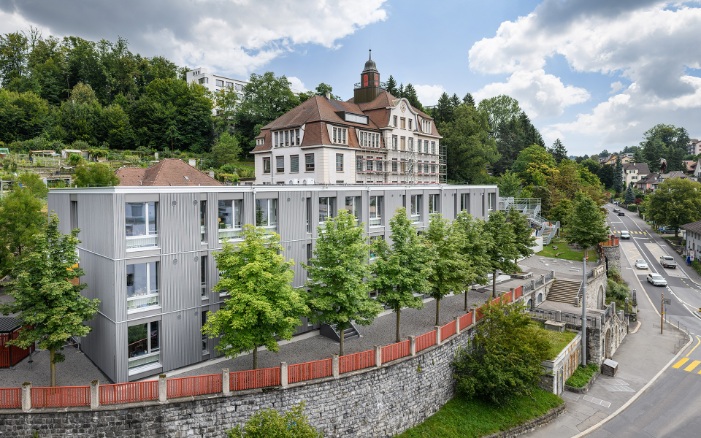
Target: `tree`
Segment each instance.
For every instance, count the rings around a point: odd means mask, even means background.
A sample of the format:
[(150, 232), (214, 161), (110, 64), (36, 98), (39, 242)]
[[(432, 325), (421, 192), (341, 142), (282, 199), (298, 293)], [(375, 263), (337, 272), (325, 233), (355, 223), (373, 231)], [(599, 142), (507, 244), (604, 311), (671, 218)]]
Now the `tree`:
[[(623, 170), (621, 161), (619, 156), (617, 156), (616, 159), (614, 171), (613, 176), (613, 189), (616, 194), (622, 193), (623, 188)], [(659, 166), (659, 159), (657, 163), (657, 169)]]
[(566, 237), (567, 241), (571, 244), (576, 244), (584, 250), (584, 257), (587, 258), (588, 249), (604, 241), (608, 238), (608, 228), (606, 224), (605, 214), (591, 198), (582, 192), (578, 192), (574, 199), (573, 207), (568, 218), (568, 225)]
[(224, 302), (221, 309), (209, 316), (201, 331), (210, 337), (221, 337), (216, 350), (231, 358), (245, 351), (253, 351), (253, 368), (257, 369), (258, 359), (258, 347), (265, 346), (269, 351), (278, 352), (278, 339), (290, 340), (300, 322), (300, 318), (307, 315), (308, 309), (301, 294), (292, 286), (293, 272), (291, 268), (294, 262), (286, 261), (282, 253), (283, 249), (279, 242), (279, 235), (267, 233), (264, 229), (247, 224), (242, 231), (243, 241), (235, 245), (225, 243), (222, 251), (215, 254), (215, 259), (221, 276), (214, 290), (220, 292), (227, 292), (229, 296)]
[(629, 185), (627, 189), (626, 189), (624, 201), (626, 205), (630, 205), (635, 203), (635, 195), (633, 191), (633, 186), (631, 185), (633, 184)]
[[(506, 217), (507, 222), (511, 225), (514, 237), (514, 241), (517, 257), (528, 257), (533, 254), (533, 247), (535, 244), (535, 238), (533, 235), (533, 230), (530, 226), (528, 219), (520, 212), (514, 208), (510, 208)], [(513, 263), (517, 264), (516, 258)]]
[(498, 138), (502, 126), (511, 120), (517, 118), (522, 111), (517, 100), (505, 95), (500, 95), (491, 98), (485, 99), (479, 102), (478, 106), (478, 110), (487, 116), (490, 132), (493, 137)]
[(243, 427), (238, 425), (227, 432), (227, 438), (267, 438), (271, 437), (284, 438), (321, 438), (322, 434), (317, 431), (314, 427), (310, 425), (307, 418), (304, 414), (304, 402), (296, 405), (289, 411), (282, 415), (275, 409), (267, 409), (256, 412), (246, 423)]
[(458, 215), (452, 225), (460, 230), (460, 235), (462, 239), (458, 254), (465, 259), (466, 265), (463, 269), (464, 281), (464, 310), (468, 311), (468, 291), (470, 286), (475, 283), (482, 284), (486, 283), (488, 278), (488, 274), (491, 270), (488, 252), (491, 246), (490, 236), (485, 231), (485, 221), (473, 218), (470, 214), (463, 210)]
[(211, 156), (214, 167), (218, 168), (226, 164), (234, 164), (239, 158), (241, 151), (237, 138), (227, 132), (223, 132), (212, 148)]
[(562, 160), (567, 159), (567, 151), (565, 147), (562, 143), (558, 137), (553, 144), (551, 149), (549, 151), (555, 160), (558, 165)]
[(440, 324), (440, 305), (442, 298), (453, 292), (462, 291), (468, 282), (471, 271), (468, 260), (462, 255), (461, 251), (464, 247), (465, 239), (460, 228), (452, 225), (444, 218), (438, 214), (431, 215), (429, 226), (424, 236), (430, 257), (432, 261), (428, 279), (430, 285), (429, 294), (436, 302), (435, 326)]
[(497, 182), (497, 186), (499, 187), (499, 193), (501, 197), (519, 197), (522, 189), (521, 180), (518, 175), (513, 172), (509, 170), (502, 174)]
[(343, 100), (338, 96), (333, 94), (333, 90), (332, 86), (322, 82), (315, 88), (314, 94), (316, 95), (328, 97), (329, 99), (336, 100)]
[(423, 107), (418, 98), (417, 93), (414, 87), (411, 83), (408, 83), (404, 90), (403, 96), (402, 97), (406, 98), (413, 107), (423, 112)]
[(41, 199), (46, 199), (48, 194), (48, 189), (46, 185), (39, 174), (26, 172), (19, 175), (17, 179), (17, 183), (22, 187), (27, 188), (34, 197)]
[(657, 171), (659, 168), (660, 159), (664, 158), (667, 162), (666, 172), (683, 170), (683, 165), (682, 161), (687, 153), (687, 147), (690, 141), (687, 131), (683, 128), (679, 128), (673, 125), (659, 124), (644, 133), (645, 139), (640, 145), (642, 149), (642, 154), (648, 164), (651, 171)]
[(701, 183), (686, 179), (676, 178), (664, 180), (653, 193), (647, 196), (645, 201), (646, 213), (656, 224), (669, 226), (675, 229), (675, 237), (678, 233), (678, 228), (684, 224), (697, 221), (701, 218)]
[(213, 96), (213, 105), (216, 110), (213, 118), (214, 120), (215, 131), (216, 135), (220, 135), (226, 132), (233, 135), (236, 114), (239, 97), (234, 87), (225, 87), (215, 92)]
[(513, 225), (507, 221), (506, 215), (501, 211), (495, 211), (490, 214), (485, 226), (485, 230), (491, 238), (492, 247), (488, 253), (489, 257), (489, 261), (492, 273), (492, 297), (496, 297), (496, 280), (499, 271), (507, 273), (512, 273), (518, 271), (518, 266), (514, 261), (519, 254), (515, 239)]
[(437, 105), (433, 108), (432, 115), (437, 126), (440, 129), (444, 123), (453, 121), (453, 115), (455, 107), (452, 104), (450, 98), (446, 92), (443, 92), (437, 101)]
[(541, 363), (548, 358), (550, 343), (542, 330), (532, 323), (522, 304), (487, 304), (481, 307), (483, 318), (476, 327), (475, 335), (468, 349), (459, 350), (453, 362), (453, 366), (457, 393), (469, 398), (475, 397), (499, 405), (505, 404), (514, 396), (529, 395), (537, 388), (543, 372)]
[(409, 220), (405, 208), (399, 208), (390, 222), (392, 244), (391, 249), (383, 239), (376, 239), (373, 243), (373, 251), (377, 256), (371, 264), (371, 271), (373, 275), (371, 282), (371, 288), (378, 291), (378, 301), (392, 309), (396, 317), (396, 330), (395, 334), (396, 342), (401, 342), (400, 331), (401, 309), (406, 307), (417, 309), (421, 308), (423, 304), (420, 294), (428, 290), (428, 283), (426, 279), (429, 271), (429, 256), (413, 225)]
[(4, 88), (18, 89), (22, 80), (26, 80), (27, 73), (27, 61), (29, 46), (29, 39), (24, 33), (17, 32), (0, 35), (0, 84)]
[(90, 327), (84, 324), (98, 311), (99, 300), (85, 298), (79, 293), (87, 285), (78, 283), (77, 279), (84, 275), (83, 270), (77, 267), (78, 259), (76, 247), (79, 242), (77, 236), (79, 230), (75, 229), (68, 235), (64, 235), (58, 231), (59, 222), (57, 216), (51, 215), (44, 233), (35, 234), (30, 241), (28, 250), (17, 262), (12, 272), (13, 279), (6, 288), (14, 301), (0, 307), (3, 314), (16, 313), (24, 328), (17, 338), (7, 343), (26, 349), (37, 342), (38, 347), (49, 351), (51, 386), (56, 386), (56, 364), (63, 361), (64, 357), (60, 352), (68, 338), (75, 336), (86, 336), (90, 331)]
[(308, 291), (308, 304), (311, 312), (310, 317), (313, 322), (331, 324), (338, 331), (340, 339), (339, 355), (344, 355), (344, 330), (350, 327), (352, 321), (362, 325), (369, 325), (382, 310), (382, 306), (369, 296), (369, 284), (366, 280), (370, 274), (368, 262), (369, 247), (365, 240), (362, 228), (355, 223), (355, 217), (345, 210), (341, 210), (336, 218), (329, 218), (318, 230), (318, 237), (312, 258), (306, 266), (309, 279), (307, 283)]
[(24, 255), (25, 248), (35, 234), (39, 233), (46, 222), (46, 215), (41, 212), (42, 202), (35, 196), (30, 187), (21, 187), (17, 184), (11, 192), (0, 198), (0, 256), (0, 277), (3, 277), (10, 272), (15, 261)]
[(103, 187), (119, 185), (120, 180), (109, 165), (104, 163), (91, 163), (85, 162), (80, 164), (76, 167), (74, 184), (78, 187)]
[(398, 94), (397, 83), (395, 79), (394, 79), (392, 75), (390, 75), (386, 83), (386, 91), (391, 95), (395, 97), (402, 97)]
[(512, 167), (512, 171), (517, 174), (526, 185), (541, 186), (546, 186), (548, 177), (552, 174), (553, 169), (556, 168), (556, 162), (552, 155), (548, 153), (544, 147), (537, 145), (531, 145), (520, 152)]

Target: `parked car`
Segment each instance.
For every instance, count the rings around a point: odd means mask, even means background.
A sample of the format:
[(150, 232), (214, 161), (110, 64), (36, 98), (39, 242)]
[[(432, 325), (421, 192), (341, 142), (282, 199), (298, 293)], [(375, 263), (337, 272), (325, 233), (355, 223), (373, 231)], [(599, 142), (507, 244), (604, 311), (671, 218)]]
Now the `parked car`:
[(675, 260), (672, 256), (666, 255), (662, 255), (664, 256), (660, 256), (659, 260), (662, 267), (667, 268), (676, 269), (677, 265), (677, 264)]
[(625, 216), (625, 212), (621, 211), (620, 211), (616, 214), (619, 216)]
[(613, 211), (615, 213), (620, 212), (620, 209), (618, 208), (614, 208)]
[(649, 273), (646, 278), (647, 278), (647, 281), (653, 285), (658, 286), (667, 286), (667, 281), (660, 274), (654, 273)]
[(637, 259), (635, 262), (635, 267), (638, 269), (647, 270), (648, 268), (648, 266), (644, 259)]
[(620, 238), (623, 239), (630, 239), (630, 234), (628, 230), (622, 230), (620, 234)]

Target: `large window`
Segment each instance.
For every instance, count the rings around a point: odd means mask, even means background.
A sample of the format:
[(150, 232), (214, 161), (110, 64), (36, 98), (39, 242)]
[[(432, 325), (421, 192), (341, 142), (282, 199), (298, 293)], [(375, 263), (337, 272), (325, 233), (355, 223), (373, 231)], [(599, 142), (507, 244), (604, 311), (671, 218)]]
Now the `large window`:
[(284, 156), (277, 156), (276, 159), (276, 172), (279, 173), (284, 173)]
[(293, 173), (298, 173), (299, 171), (299, 155), (291, 155), (290, 158), (290, 172)]
[(157, 212), (158, 202), (143, 202), (141, 203), (126, 203), (125, 210), (125, 215), (126, 245), (127, 249), (137, 249), (157, 246), (158, 242), (157, 223)]
[(323, 223), (329, 218), (335, 216), (336, 208), (336, 198), (330, 197), (319, 197), (319, 224)]
[(439, 206), (440, 199), (440, 195), (438, 194), (430, 194), (428, 195), (429, 209), (429, 214), (439, 213), (440, 211), (440, 204)]
[(466, 211), (470, 214), (470, 194), (468, 193), (464, 193), (460, 195), (460, 210), (462, 211)]
[(305, 154), (305, 171), (309, 172), (313, 172), (315, 169), (314, 153), (309, 153), (309, 154)]
[(207, 241), (207, 201), (200, 201), (200, 232), (201, 242), (203, 243)]
[(268, 174), (271, 173), (271, 166), (270, 157), (265, 157), (262, 159), (263, 165), (263, 172), (264, 174)]
[(220, 200), (218, 203), (218, 231), (220, 240), (225, 240), (237, 238), (239, 237), (242, 229), (242, 216), (243, 200)]
[(383, 200), (384, 202), (383, 196), (370, 196), (369, 201), (369, 216), (368, 220), (369, 222), (369, 226), (382, 226), (382, 222)]
[[(202, 345), (202, 356), (207, 355), (209, 354), (208, 345), (208, 338), (206, 334), (202, 333), (201, 335)], [(201, 327), (204, 327), (207, 321), (208, 311), (204, 309), (201, 313)]]
[(160, 348), (159, 339), (160, 337), (158, 320), (147, 323), (134, 325), (128, 327), (128, 366), (130, 370), (139, 367), (151, 364), (159, 364), (159, 352)]
[(332, 127), (332, 143), (337, 144), (347, 144), (347, 128), (335, 127), (336, 126)]
[(357, 172), (361, 172), (364, 170), (363, 167), (363, 157), (361, 156), (357, 156), (356, 159), (356, 170)]
[(200, 272), (201, 294), (201, 298), (205, 300), (208, 296), (207, 285), (207, 277), (208, 279), (207, 270), (207, 256), (200, 256)]
[(398, 137), (395, 135), (393, 135), (392, 138), (392, 148), (393, 150), (397, 150), (398, 141)]
[(159, 287), (158, 262), (150, 262), (146, 263), (127, 265), (127, 274), (126, 278), (127, 294), (127, 310), (131, 311), (159, 305)]
[(339, 172), (343, 172), (344, 170), (344, 155), (339, 153), (337, 153), (336, 156), (336, 171)]
[(256, 225), (262, 227), (272, 229), (276, 229), (278, 216), (277, 212), (278, 204), (278, 199), (256, 199)]
[(411, 195), (410, 200), (410, 217), (413, 222), (421, 222), (421, 213), (423, 206), (423, 195)]
[(350, 214), (354, 215), (357, 221), (360, 222), (360, 210), (361, 196), (346, 196), (344, 204), (343, 209), (347, 210)]

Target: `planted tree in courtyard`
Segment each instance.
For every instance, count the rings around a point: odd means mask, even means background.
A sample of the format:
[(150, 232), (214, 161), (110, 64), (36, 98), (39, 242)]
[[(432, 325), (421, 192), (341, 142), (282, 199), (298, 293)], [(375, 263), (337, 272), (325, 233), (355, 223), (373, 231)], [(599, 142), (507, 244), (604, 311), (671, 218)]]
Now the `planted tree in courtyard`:
[(438, 214), (433, 214), (430, 220), (429, 226), (425, 234), (426, 245), (432, 261), (428, 279), (430, 285), (429, 294), (436, 302), (435, 326), (440, 323), (440, 305), (442, 298), (453, 292), (462, 291), (467, 285), (470, 273), (470, 265), (466, 257), (461, 253), (464, 243), (464, 236), (460, 227), (454, 226)]
[(514, 260), (516, 260), (519, 253), (515, 238), (513, 225), (507, 221), (506, 215), (501, 211), (495, 211), (490, 214), (488, 221), (486, 222), (485, 229), (491, 238), (491, 247), (488, 252), (490, 265), (492, 273), (492, 297), (496, 297), (496, 282), (499, 271), (506, 273), (512, 273), (517, 271), (518, 267)]
[(293, 273), (291, 269), (293, 262), (287, 261), (283, 255), (278, 235), (250, 225), (245, 225), (242, 233), (243, 241), (234, 245), (225, 243), (221, 252), (214, 254), (221, 277), (214, 290), (220, 292), (227, 292), (229, 296), (224, 302), (221, 309), (210, 315), (202, 329), (203, 333), (211, 337), (220, 337), (217, 349), (226, 356), (233, 357), (243, 352), (253, 351), (253, 369), (257, 368), (258, 348), (264, 346), (270, 351), (278, 352), (278, 339), (289, 340), (301, 322), (300, 318), (308, 314), (308, 309), (301, 294), (292, 285)]
[(469, 398), (475, 397), (499, 405), (506, 403), (514, 396), (529, 395), (537, 388), (543, 373), (542, 362), (548, 359), (550, 344), (542, 330), (531, 322), (529, 315), (525, 313), (523, 304), (488, 303), (481, 307), (483, 317), (475, 330), (475, 335), (468, 349), (459, 350), (453, 362), (454, 376), (456, 380), (456, 389), (459, 394)]
[(390, 222), (392, 244), (391, 248), (383, 239), (376, 239), (373, 243), (373, 252), (376, 256), (370, 267), (373, 274), (371, 281), (371, 288), (378, 291), (378, 301), (392, 309), (396, 317), (396, 330), (395, 334), (396, 342), (400, 342), (400, 331), (401, 309), (405, 307), (417, 309), (421, 308), (423, 304), (420, 294), (425, 292), (428, 288), (427, 276), (429, 271), (429, 256), (413, 225), (409, 220), (405, 208), (399, 208)]
[(87, 286), (77, 281), (84, 273), (78, 266), (76, 247), (79, 242), (77, 238), (78, 230), (74, 230), (66, 236), (58, 230), (59, 220), (53, 214), (42, 232), (35, 234), (30, 238), (26, 250), (18, 260), (12, 270), (12, 280), (6, 288), (12, 299), (10, 303), (0, 306), (0, 312), (5, 314), (16, 313), (24, 328), (16, 339), (8, 341), (8, 344), (23, 348), (27, 348), (36, 343), (39, 348), (48, 350), (50, 367), (50, 386), (56, 386), (56, 364), (65, 360), (61, 351), (67, 340), (73, 336), (86, 336), (90, 331), (90, 327), (84, 324), (98, 311), (99, 299), (87, 299), (79, 293)]
[(507, 221), (511, 226), (513, 231), (515, 248), (517, 257), (514, 261), (516, 265), (518, 257), (527, 257), (533, 254), (533, 247), (535, 244), (535, 238), (533, 235), (533, 230), (530, 226), (528, 219), (522, 213), (512, 207), (508, 212), (506, 217)]
[(461, 211), (451, 226), (460, 228), (462, 241), (460, 246), (459, 253), (465, 259), (466, 267), (463, 272), (465, 277), (464, 292), (464, 310), (468, 311), (468, 291), (470, 286), (477, 283), (482, 284), (486, 283), (488, 274), (491, 270), (488, 252), (491, 246), (490, 235), (485, 232), (485, 221), (473, 217), (466, 211)]
[(309, 279), (307, 283), (308, 291), (308, 304), (311, 312), (309, 317), (313, 322), (330, 324), (338, 331), (340, 340), (340, 355), (344, 355), (344, 330), (350, 327), (352, 322), (368, 326), (382, 310), (382, 306), (369, 296), (370, 286), (366, 280), (370, 273), (368, 264), (369, 250), (362, 228), (356, 224), (354, 216), (345, 210), (341, 210), (336, 218), (328, 218), (324, 225), (318, 228), (318, 237), (312, 258), (306, 266)]
[(572, 210), (568, 218), (568, 223), (566, 239), (570, 244), (576, 244), (584, 250), (584, 257), (587, 258), (587, 253), (589, 248), (608, 239), (608, 229), (605, 218), (605, 214), (599, 207), (590, 197), (580, 191), (575, 197)]

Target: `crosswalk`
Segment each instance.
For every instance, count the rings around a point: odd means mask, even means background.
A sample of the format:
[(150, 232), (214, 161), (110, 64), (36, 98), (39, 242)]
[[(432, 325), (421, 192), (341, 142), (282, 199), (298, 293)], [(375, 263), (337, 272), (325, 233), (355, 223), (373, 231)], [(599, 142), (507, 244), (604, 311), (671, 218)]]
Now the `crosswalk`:
[[(645, 236), (649, 236), (649, 233), (645, 231), (636, 231), (632, 230), (628, 232), (630, 235)], [(615, 230), (612, 232), (617, 235), (620, 235), (621, 231)]]
[(701, 360), (690, 360), (687, 356), (677, 361), (672, 367), (672, 368), (676, 369), (680, 369), (686, 372), (696, 372), (697, 374), (701, 374), (701, 368), (698, 367), (701, 363)]

